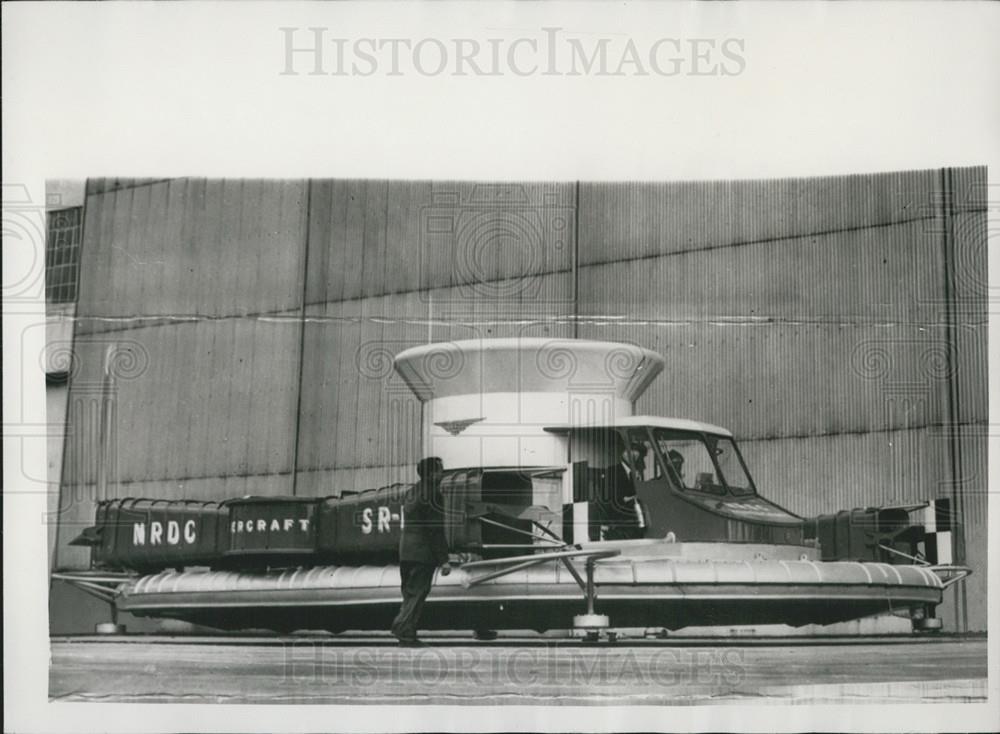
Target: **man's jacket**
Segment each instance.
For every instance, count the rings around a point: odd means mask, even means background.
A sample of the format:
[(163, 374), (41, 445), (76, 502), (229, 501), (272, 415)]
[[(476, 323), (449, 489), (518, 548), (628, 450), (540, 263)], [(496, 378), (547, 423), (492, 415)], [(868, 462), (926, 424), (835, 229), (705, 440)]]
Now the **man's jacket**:
[(403, 506), (403, 527), (399, 549), (400, 561), (441, 565), (448, 561), (448, 551), (444, 528), (443, 504), (439, 491), (430, 481), (422, 479), (407, 492)]

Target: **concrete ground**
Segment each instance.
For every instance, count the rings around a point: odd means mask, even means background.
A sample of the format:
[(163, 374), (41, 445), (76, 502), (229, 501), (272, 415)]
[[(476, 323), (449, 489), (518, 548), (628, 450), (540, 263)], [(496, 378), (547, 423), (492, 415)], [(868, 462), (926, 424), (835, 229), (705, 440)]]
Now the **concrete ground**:
[(90, 637), (52, 638), (49, 697), (61, 701), (377, 704), (398, 703), (459, 704), (582, 704), (831, 703), (962, 702), (986, 700), (986, 639), (928, 638), (829, 640), (631, 640), (593, 645), (574, 640), (512, 639), (484, 642), (450, 638), (429, 639), (427, 648), (400, 649), (383, 637), (357, 638), (282, 637), (274, 638)]

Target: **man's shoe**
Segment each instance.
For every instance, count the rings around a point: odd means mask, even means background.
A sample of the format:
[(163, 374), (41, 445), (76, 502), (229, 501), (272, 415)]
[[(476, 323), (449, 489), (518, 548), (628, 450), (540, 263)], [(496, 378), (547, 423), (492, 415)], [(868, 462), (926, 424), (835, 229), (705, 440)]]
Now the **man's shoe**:
[(414, 648), (418, 648), (427, 647), (427, 644), (420, 640), (416, 638), (397, 638), (400, 647)]

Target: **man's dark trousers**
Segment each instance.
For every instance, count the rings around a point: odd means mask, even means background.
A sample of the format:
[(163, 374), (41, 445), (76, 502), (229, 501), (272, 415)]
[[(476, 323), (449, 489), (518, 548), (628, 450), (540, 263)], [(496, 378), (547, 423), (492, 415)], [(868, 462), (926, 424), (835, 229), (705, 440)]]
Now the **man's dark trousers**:
[(403, 605), (392, 626), (393, 635), (404, 641), (413, 641), (416, 637), (423, 605), (430, 590), (436, 569), (448, 562), (448, 547), (445, 536), (441, 498), (437, 486), (440, 477), (424, 477), (407, 492), (402, 509), (405, 520), (400, 537), (399, 554)]
[(402, 640), (415, 640), (417, 636), (417, 627), (425, 600), (429, 593), (437, 566), (419, 562), (402, 561), (400, 565), (401, 585), (403, 601), (400, 611), (392, 623), (391, 631), (393, 635)]

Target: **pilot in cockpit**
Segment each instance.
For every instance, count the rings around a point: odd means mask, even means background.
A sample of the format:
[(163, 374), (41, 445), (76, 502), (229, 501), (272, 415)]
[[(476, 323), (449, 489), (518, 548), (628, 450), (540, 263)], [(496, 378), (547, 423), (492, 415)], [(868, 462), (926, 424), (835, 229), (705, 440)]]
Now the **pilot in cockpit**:
[(676, 479), (681, 487), (685, 486), (683, 467), (685, 459), (683, 455), (678, 451), (674, 449), (670, 449), (667, 455), (668, 462), (674, 473)]
[(603, 539), (628, 539), (642, 537), (645, 527), (636, 495), (636, 485), (644, 480), (644, 462), (641, 449), (626, 445), (620, 438), (616, 437), (615, 454), (619, 457), (619, 461), (605, 473), (607, 503), (601, 508), (604, 521), (602, 535)]
[(633, 444), (622, 453), (622, 463), (629, 478), (634, 484), (645, 480), (645, 474), (646, 470), (645, 461), (645, 450), (640, 444)]

